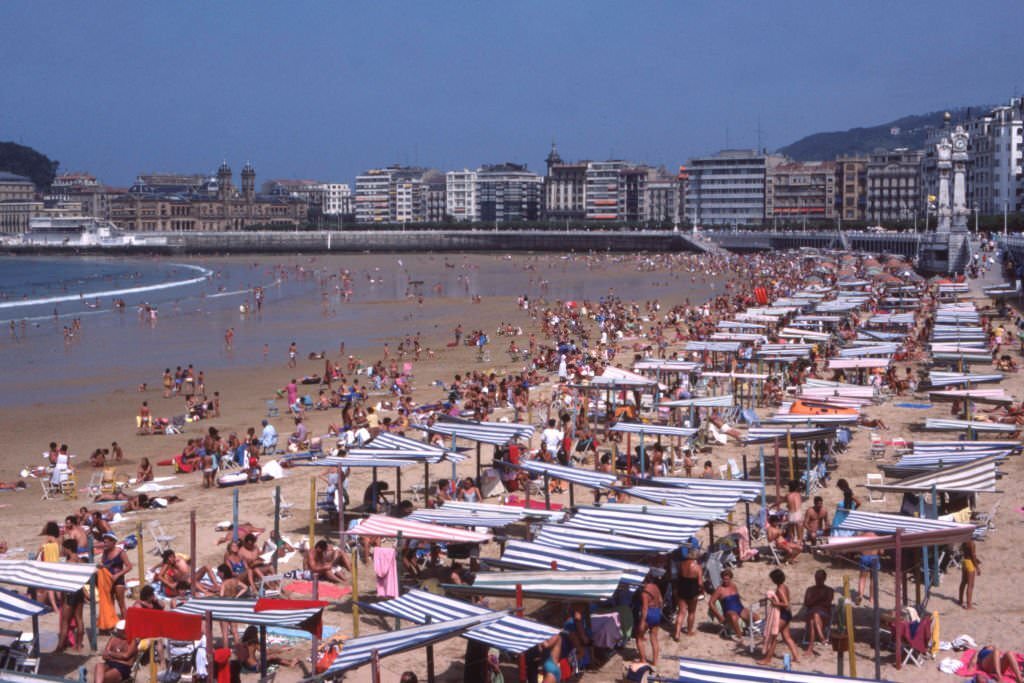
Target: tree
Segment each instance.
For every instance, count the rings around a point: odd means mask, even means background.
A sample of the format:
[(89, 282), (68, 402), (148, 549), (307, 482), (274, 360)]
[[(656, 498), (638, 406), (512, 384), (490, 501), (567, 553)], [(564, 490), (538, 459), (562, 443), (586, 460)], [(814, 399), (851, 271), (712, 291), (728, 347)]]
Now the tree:
[(10, 142), (0, 142), (0, 171), (5, 171), (27, 177), (40, 189), (44, 190), (50, 187), (56, 175), (59, 165), (58, 161), (52, 160), (43, 154), (29, 147)]

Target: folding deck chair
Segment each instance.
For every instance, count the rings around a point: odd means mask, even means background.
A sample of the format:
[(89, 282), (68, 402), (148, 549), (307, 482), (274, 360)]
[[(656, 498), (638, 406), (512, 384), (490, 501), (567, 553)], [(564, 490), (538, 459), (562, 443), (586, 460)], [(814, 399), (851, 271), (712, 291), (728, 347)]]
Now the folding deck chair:
[(902, 658), (902, 663), (905, 667), (909, 662), (913, 662), (917, 667), (922, 667), (926, 657), (931, 658), (932, 630), (932, 613), (925, 613), (915, 625), (905, 621), (899, 623), (902, 630), (902, 651), (898, 656)]
[(158, 520), (151, 520), (146, 526), (154, 546), (154, 554), (160, 555), (165, 551), (171, 548), (171, 542), (177, 537), (166, 532)]

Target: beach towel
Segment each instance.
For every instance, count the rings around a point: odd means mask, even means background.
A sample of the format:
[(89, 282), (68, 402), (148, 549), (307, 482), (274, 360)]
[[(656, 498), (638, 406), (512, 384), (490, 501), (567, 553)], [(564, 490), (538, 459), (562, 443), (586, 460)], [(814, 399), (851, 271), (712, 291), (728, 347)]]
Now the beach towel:
[[(959, 678), (969, 678), (980, 674), (987, 677), (985, 680), (994, 680), (994, 677), (983, 672), (976, 666), (969, 666), (970, 662), (977, 650), (970, 649), (963, 652), (960, 658), (961, 666), (957, 669), (956, 674)], [(1002, 681), (1013, 682), (1014, 678), (1011, 674), (1004, 670)], [(1019, 653), (1013, 653), (1021, 666), (1024, 667), (1024, 657)]]
[(125, 635), (128, 640), (147, 638), (167, 638), (180, 641), (194, 641), (202, 636), (203, 621), (200, 615), (182, 614), (171, 611), (156, 610), (136, 607), (132, 607), (127, 610), (126, 627)]
[(112, 630), (119, 620), (117, 616), (112, 593), (113, 585), (113, 579), (109, 571), (105, 568), (101, 568), (96, 572), (97, 590), (97, 597), (99, 608), (97, 623), (99, 630), (104, 631)]
[(391, 598), (399, 596), (395, 549), (388, 547), (377, 547), (374, 552), (374, 566), (377, 582), (377, 596)]
[[(318, 599), (339, 600), (344, 597), (351, 594), (352, 590), (350, 586), (342, 586), (319, 580), (317, 589)], [(291, 581), (283, 586), (283, 592), (290, 595), (294, 595), (313, 596), (313, 586), (312, 581), (301, 581)]]
[[(768, 644), (771, 638), (778, 635), (781, 629), (781, 624), (780, 611), (769, 599), (763, 625), (763, 638), (762, 651), (767, 651)], [(774, 597), (774, 593), (768, 593), (769, 597)]]
[(929, 403), (895, 403), (895, 407), (924, 410), (932, 408), (934, 406)]

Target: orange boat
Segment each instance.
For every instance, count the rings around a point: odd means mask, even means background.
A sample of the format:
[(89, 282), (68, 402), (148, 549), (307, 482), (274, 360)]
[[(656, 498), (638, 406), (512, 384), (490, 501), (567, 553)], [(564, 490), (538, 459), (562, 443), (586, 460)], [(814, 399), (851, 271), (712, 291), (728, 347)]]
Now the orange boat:
[(790, 411), (791, 414), (817, 415), (858, 415), (857, 408), (845, 408), (811, 405), (797, 399), (792, 405)]

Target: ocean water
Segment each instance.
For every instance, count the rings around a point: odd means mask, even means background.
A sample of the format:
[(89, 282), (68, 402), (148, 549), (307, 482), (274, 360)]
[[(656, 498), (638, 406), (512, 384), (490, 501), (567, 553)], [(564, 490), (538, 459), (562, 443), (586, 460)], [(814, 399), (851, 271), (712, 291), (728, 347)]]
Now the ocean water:
[[(300, 355), (323, 350), (334, 359), (343, 340), (347, 349), (379, 348), (385, 339), (421, 331), (425, 340), (450, 337), (450, 328), (459, 320), (467, 331), (475, 327), (469, 295), (487, 297), (546, 296), (551, 299), (596, 299), (612, 291), (627, 299), (665, 298), (670, 292), (703, 299), (709, 288), (679, 274), (642, 272), (634, 267), (631, 256), (609, 257), (595, 267), (580, 258), (552, 255), (532, 256), (401, 254), (198, 258), (0, 257), (0, 350), (5, 356), (5, 391), (0, 393), (0, 406), (76, 399), (91, 393), (132, 389), (142, 381), (158, 387), (163, 368), (191, 364), (208, 372), (223, 367), (251, 367), (284, 361), (289, 342), (297, 341)], [(251, 289), (263, 286), (266, 295), (262, 313), (243, 315), (238, 308), (245, 302), (255, 309)], [(352, 295), (349, 302), (342, 301), (340, 273), (349, 273)], [(78, 318), (82, 329), (68, 342), (62, 330)], [(227, 328), (235, 329), (234, 350), (226, 351), (223, 337)], [(505, 311), (487, 310), (488, 317), (500, 318)], [(114, 299), (124, 299), (124, 309), (114, 309)], [(423, 295), (426, 305), (417, 307), (414, 296)], [(510, 319), (514, 303), (505, 305)], [(155, 320), (145, 311), (156, 308)]]

